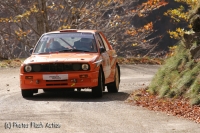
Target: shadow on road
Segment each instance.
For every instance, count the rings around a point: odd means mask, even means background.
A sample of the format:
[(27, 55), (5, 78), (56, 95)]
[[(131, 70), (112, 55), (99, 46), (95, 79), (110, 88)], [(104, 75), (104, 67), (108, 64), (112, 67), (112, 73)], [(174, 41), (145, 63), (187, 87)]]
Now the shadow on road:
[(30, 98), (26, 98), (27, 100), (38, 101), (62, 101), (79, 102), (99, 102), (116, 101), (125, 101), (129, 96), (129, 94), (124, 92), (113, 93), (103, 92), (103, 97), (101, 98), (97, 98), (93, 97), (92, 92), (82, 91), (84, 92), (76, 92), (78, 91), (72, 92), (68, 92), (62, 91), (64, 92), (56, 92), (40, 93), (36, 94), (32, 97)]

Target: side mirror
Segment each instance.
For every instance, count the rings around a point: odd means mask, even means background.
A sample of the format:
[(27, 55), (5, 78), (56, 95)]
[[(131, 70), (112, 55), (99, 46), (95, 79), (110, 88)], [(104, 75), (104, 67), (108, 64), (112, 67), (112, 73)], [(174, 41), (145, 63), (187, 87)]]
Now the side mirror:
[(31, 53), (32, 55), (33, 49), (32, 47), (29, 51), (30, 55)]
[(100, 47), (100, 53), (104, 53), (106, 50), (104, 47)]

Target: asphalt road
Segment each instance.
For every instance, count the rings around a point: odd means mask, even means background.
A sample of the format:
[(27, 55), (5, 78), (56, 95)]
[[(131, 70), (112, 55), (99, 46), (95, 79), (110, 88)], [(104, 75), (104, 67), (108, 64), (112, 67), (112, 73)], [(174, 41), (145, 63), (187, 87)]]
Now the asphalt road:
[(200, 133), (200, 124), (197, 124), (192, 121), (168, 115), (164, 113), (151, 111), (141, 107), (128, 105), (124, 102), (132, 91), (139, 88), (147, 86), (150, 82), (153, 76), (157, 70), (159, 66), (147, 65), (121, 65), (121, 78), (120, 91), (116, 94), (112, 94), (105, 92), (103, 98), (93, 98), (90, 91), (86, 90), (82, 92), (50, 93), (43, 93), (42, 89), (33, 98), (27, 99), (22, 98), (19, 85), (19, 68), (0, 69), (0, 132), (3, 133), (30, 133), (34, 132), (57, 133), (130, 133)]

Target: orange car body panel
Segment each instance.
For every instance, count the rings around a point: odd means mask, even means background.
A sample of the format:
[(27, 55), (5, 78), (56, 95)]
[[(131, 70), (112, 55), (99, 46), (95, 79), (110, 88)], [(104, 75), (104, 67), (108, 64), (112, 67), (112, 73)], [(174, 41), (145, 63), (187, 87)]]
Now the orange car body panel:
[[(28, 58), (27, 58), (21, 66), (20, 73), (20, 86), (22, 90), (28, 89), (32, 89), (59, 88), (92, 88), (97, 86), (98, 84), (98, 77), (99, 73), (100, 65), (104, 68), (105, 68), (104, 72), (105, 80), (105, 84), (115, 81), (114, 80), (115, 69), (117, 61), (116, 54), (115, 50), (113, 50), (106, 38), (102, 33), (95, 30), (76, 30), (76, 32), (84, 32), (91, 33), (95, 34), (97, 32), (103, 36), (103, 37), (109, 45), (109, 49), (106, 53), (108, 54), (102, 55), (99, 51), (95, 53), (74, 52), (72, 53), (69, 52), (65, 53), (55, 53), (36, 55), (38, 54), (33, 54)], [(54, 72), (25, 72), (24, 70), (24, 66), (28, 64), (46, 64), (48, 63), (88, 63), (90, 67), (90, 70), (86, 71), (74, 71)], [(65, 80), (49, 80), (51, 81), (44, 80), (44, 75), (50, 75), (67, 75), (67, 79)], [(69, 30), (62, 30), (64, 31), (60, 31), (50, 32), (46, 34), (65, 32)], [(98, 66), (94, 63), (99, 60), (102, 60), (102, 63)], [(81, 77), (81, 75), (87, 75), (87, 77)], [(107, 60), (103, 59), (106, 58)]]

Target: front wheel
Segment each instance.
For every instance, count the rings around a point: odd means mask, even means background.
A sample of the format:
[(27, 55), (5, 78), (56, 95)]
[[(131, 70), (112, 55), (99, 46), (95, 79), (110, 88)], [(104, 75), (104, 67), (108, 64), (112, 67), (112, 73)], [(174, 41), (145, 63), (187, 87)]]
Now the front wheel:
[(103, 90), (104, 86), (103, 79), (103, 74), (101, 73), (103, 73), (101, 69), (99, 71), (98, 82), (98, 86), (93, 88), (92, 87), (92, 92), (94, 97), (102, 97), (103, 95)]
[(111, 83), (107, 85), (108, 92), (113, 93), (117, 93), (119, 89), (120, 77), (119, 71), (119, 67), (117, 66), (116, 65), (115, 72), (114, 82)]

